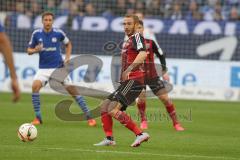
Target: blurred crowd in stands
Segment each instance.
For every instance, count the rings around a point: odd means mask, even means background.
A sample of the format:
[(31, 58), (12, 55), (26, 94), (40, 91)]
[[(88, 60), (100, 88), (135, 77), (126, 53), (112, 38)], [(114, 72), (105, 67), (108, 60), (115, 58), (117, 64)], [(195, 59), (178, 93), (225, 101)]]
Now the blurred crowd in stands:
[(192, 20), (207, 20), (209, 21), (214, 20), (219, 21), (217, 20), (237, 21), (240, 16), (240, 0), (0, 0), (0, 18), (8, 19), (8, 17), (17, 14), (23, 14), (28, 16), (33, 19), (44, 11), (51, 11), (57, 15), (87, 16), (100, 16), (109, 17), (122, 16), (127, 13), (131, 13), (140, 12), (144, 13), (145, 17), (154, 17), (164, 19), (168, 19), (177, 20), (181, 19)]

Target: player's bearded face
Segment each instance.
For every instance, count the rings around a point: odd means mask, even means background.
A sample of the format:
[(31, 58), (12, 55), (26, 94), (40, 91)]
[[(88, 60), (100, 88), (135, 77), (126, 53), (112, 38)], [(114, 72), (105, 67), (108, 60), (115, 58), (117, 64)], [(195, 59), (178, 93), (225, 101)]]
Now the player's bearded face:
[(130, 36), (135, 33), (136, 24), (134, 22), (133, 18), (127, 17), (125, 17), (123, 23), (125, 34), (128, 36)]
[(43, 21), (43, 26), (45, 30), (51, 30), (52, 29), (53, 21), (53, 17), (51, 15), (47, 15), (43, 18), (42, 23)]

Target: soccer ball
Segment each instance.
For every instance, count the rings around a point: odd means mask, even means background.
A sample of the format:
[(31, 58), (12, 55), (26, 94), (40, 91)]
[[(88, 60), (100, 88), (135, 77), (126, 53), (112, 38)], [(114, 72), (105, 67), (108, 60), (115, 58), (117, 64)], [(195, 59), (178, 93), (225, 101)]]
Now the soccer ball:
[(29, 123), (24, 123), (26, 124), (23, 124), (19, 127), (18, 132), (18, 136), (21, 141), (25, 142), (32, 141), (37, 138), (37, 128), (33, 125)]

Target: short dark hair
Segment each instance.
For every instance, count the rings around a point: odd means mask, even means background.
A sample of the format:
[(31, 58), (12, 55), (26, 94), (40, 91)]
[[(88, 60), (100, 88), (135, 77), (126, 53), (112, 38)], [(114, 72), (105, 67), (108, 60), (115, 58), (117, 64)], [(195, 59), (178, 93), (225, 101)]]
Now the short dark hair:
[(139, 23), (142, 27), (143, 25), (143, 21), (141, 20), (139, 20)]
[(52, 12), (46, 11), (47, 12), (42, 13), (42, 19), (46, 16), (50, 15), (51, 16), (52, 16), (54, 20), (54, 14)]
[(133, 14), (128, 14), (124, 16), (127, 18), (133, 18), (135, 24), (138, 23), (139, 23), (139, 19), (138, 16), (137, 16)]

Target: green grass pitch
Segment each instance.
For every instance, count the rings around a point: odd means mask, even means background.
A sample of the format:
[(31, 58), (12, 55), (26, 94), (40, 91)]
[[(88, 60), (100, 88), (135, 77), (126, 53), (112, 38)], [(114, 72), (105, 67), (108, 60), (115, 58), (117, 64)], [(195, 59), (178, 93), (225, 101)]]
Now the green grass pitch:
[[(151, 137), (147, 143), (143, 143), (140, 148), (131, 148), (130, 145), (136, 137), (116, 121), (114, 121), (114, 133), (117, 146), (103, 147), (96, 147), (92, 145), (102, 140), (104, 136), (99, 118), (97, 119), (98, 123), (97, 127), (89, 128), (86, 122), (69, 122), (63, 121), (57, 118), (54, 112), (55, 104), (61, 100), (66, 99), (70, 99), (72, 97), (41, 94), (42, 112), (44, 124), (37, 127), (38, 131), (38, 137), (35, 141), (28, 143), (21, 142), (17, 136), (17, 129), (22, 123), (29, 122), (33, 119), (33, 111), (31, 103), (31, 94), (23, 94), (20, 102), (16, 104), (10, 102), (11, 95), (6, 93), (0, 93), (0, 160), (11, 159), (56, 160), (67, 160), (72, 159), (85, 160), (124, 160), (139, 160), (143, 159), (150, 160), (183, 160), (235, 160), (240, 159), (240, 103), (224, 102), (191, 101), (179, 100), (174, 101), (177, 107), (177, 111), (183, 125), (187, 130), (183, 132), (175, 132), (169, 120), (166, 116), (165, 108), (155, 99), (149, 99), (147, 102), (147, 109), (149, 121), (149, 128), (147, 131)], [(91, 98), (86, 98), (89, 106), (94, 107), (101, 101)], [(128, 108), (128, 112), (136, 121), (136, 107), (132, 106)], [(75, 103), (71, 108), (72, 113), (80, 113), (80, 110)]]

